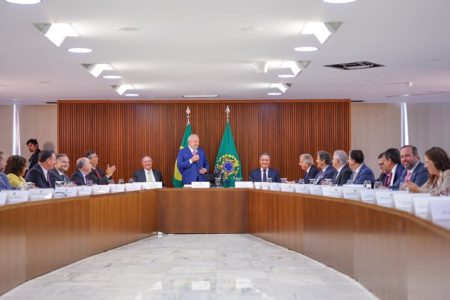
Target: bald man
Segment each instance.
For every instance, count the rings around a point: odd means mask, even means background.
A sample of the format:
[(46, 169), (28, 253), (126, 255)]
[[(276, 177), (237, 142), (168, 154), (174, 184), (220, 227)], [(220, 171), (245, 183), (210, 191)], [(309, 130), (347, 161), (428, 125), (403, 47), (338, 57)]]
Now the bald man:
[(152, 158), (149, 156), (144, 156), (141, 161), (143, 168), (138, 170), (134, 172), (133, 177), (135, 182), (162, 182), (163, 180), (162, 173), (158, 170), (156, 170), (152, 169)]

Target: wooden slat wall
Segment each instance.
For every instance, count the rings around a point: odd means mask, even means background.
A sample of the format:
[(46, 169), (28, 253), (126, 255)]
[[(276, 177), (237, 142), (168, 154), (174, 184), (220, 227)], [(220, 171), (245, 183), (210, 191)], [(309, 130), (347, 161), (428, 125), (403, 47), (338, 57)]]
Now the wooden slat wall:
[(188, 104), (192, 112), (191, 121), (193, 132), (199, 133), (201, 146), (205, 149), (212, 170), (226, 122), (224, 110), (227, 104), (231, 108), (230, 121), (236, 145), (243, 167), (243, 174), (246, 179), (250, 170), (258, 166), (258, 157), (261, 152), (269, 152), (272, 157), (272, 166), (280, 171), (282, 176), (292, 180), (302, 177), (302, 173), (298, 164), (298, 155), (307, 152), (313, 155), (319, 150), (333, 151), (337, 149), (350, 150), (350, 100), (290, 100), (276, 102), (260, 101), (235, 101), (155, 101), (133, 102), (93, 101), (58, 101), (58, 150), (67, 153), (71, 160), (71, 173), (77, 158), (81, 157), (87, 150), (95, 150), (100, 156), (100, 167), (105, 168), (107, 163), (117, 165), (117, 170), (113, 179), (129, 179), (132, 175), (133, 171), (141, 167), (140, 160), (145, 155), (152, 155), (154, 163), (154, 168), (162, 171), (166, 185), (171, 186), (174, 164), (181, 140), (186, 126), (185, 111)]

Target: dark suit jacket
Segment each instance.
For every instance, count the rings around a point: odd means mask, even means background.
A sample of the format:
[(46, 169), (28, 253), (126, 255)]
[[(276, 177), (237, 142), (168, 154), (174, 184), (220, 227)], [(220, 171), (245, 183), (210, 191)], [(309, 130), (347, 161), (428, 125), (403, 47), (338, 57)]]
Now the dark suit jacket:
[(63, 181), (66, 183), (70, 181), (70, 180), (67, 175), (63, 174), (62, 177), (59, 172), (55, 169), (51, 169), (49, 172), (49, 176), (51, 187), (54, 188), (55, 186), (55, 182), (58, 181)]
[(335, 174), (335, 176), (333, 180), (333, 183), (340, 186), (347, 183), (348, 179), (350, 179), (351, 176), (353, 172), (346, 164), (341, 170), (340, 172)]
[[(92, 170), (87, 176), (87, 178), (93, 181), (93, 184), (102, 185), (110, 184), (109, 183), (109, 179), (111, 178), (108, 178), (103, 170), (97, 166), (95, 169), (93, 167)], [(97, 174), (98, 171), (100, 178)], [(95, 171), (97, 170), (97, 172)]]
[(325, 172), (321, 171), (316, 175), (314, 183), (317, 184), (321, 184), (323, 180), (328, 179), (333, 179), (336, 173), (337, 173), (336, 169), (330, 165), (325, 170)]
[[(137, 182), (146, 182), (145, 170), (143, 168), (134, 172), (133, 177), (134, 181)], [(152, 171), (156, 181), (163, 181), (162, 173), (158, 170), (151, 169), (153, 170)]]
[(199, 173), (200, 168), (204, 168), (208, 170), (209, 168), (209, 164), (207, 160), (206, 155), (203, 149), (199, 147), (198, 149), (199, 160), (191, 164), (189, 160), (193, 157), (193, 155), (189, 147), (184, 148), (179, 150), (177, 158), (177, 165), (180, 172), (182, 176), (182, 180), (183, 184), (190, 184), (194, 181), (207, 181), (205, 175)]
[(309, 184), (310, 179), (315, 179), (316, 176), (319, 171), (314, 165), (311, 165), (310, 168), (309, 172), (305, 172), (304, 175), (304, 182), (305, 184)]
[[(77, 169), (76, 169), (72, 175), (71, 177), (71, 181), (72, 181), (78, 186), (86, 185), (86, 183), (82, 172)], [(89, 174), (85, 177), (88, 179)]]
[(37, 149), (30, 157), (28, 161), (29, 163), (29, 167), (28, 167), (30, 171), (38, 162), (38, 157), (41, 150), (39, 149)]
[(12, 188), (6, 175), (2, 172), (0, 172), (0, 190), (8, 190), (12, 189)]
[(379, 174), (381, 175), (376, 179), (374, 180), (377, 181), (381, 181), (383, 183), (386, 176), (387, 175), (383, 172)]
[[(249, 177), (251, 181), (258, 182), (262, 182), (261, 174), (261, 170), (262, 169), (259, 168), (251, 170)], [(267, 177), (270, 178), (272, 178), (272, 182), (280, 182), (280, 177), (279, 173), (276, 169), (270, 168), (269, 168), (267, 173)]]
[(27, 172), (26, 178), (25, 178), (27, 182), (33, 182), (37, 188), (50, 188), (51, 186), (50, 182), (48, 182), (44, 174), (44, 172), (39, 164), (36, 164), (34, 167)]
[[(428, 180), (429, 176), (429, 174), (427, 170), (422, 162), (419, 162), (418, 164), (411, 175), (410, 180), (412, 182), (419, 186), (419, 187), (423, 185)], [(401, 182), (402, 183), (406, 180), (407, 170), (405, 169), (401, 177), (400, 183)]]
[(390, 187), (390, 188), (395, 189), (399, 189), (401, 181), (401, 178), (404, 171), (405, 170), (403, 166), (399, 164), (397, 164), (396, 170), (394, 176), (393, 184)]
[(363, 163), (356, 177), (354, 178), (353, 179), (353, 183), (356, 184), (363, 184), (365, 180), (370, 180), (373, 185), (374, 179), (374, 175), (371, 169), (364, 164)]

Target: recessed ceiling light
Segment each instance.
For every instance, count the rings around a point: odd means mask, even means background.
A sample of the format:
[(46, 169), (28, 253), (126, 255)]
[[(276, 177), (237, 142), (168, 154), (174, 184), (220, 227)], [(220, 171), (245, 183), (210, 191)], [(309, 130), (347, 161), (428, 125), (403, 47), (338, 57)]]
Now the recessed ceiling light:
[(270, 96), (279, 96), (283, 94), (280, 92), (268, 92), (267, 95)]
[(128, 93), (124, 94), (124, 96), (131, 97), (136, 97), (141, 96), (139, 94), (135, 93)]
[(7, 2), (15, 4), (37, 4), (41, 2), (41, 0), (6, 0)]
[(92, 49), (88, 48), (70, 48), (66, 50), (69, 51), (67, 52), (80, 54), (91, 53), (92, 51)]
[(112, 66), (108, 64), (92, 64), (88, 70), (88, 72), (94, 76), (94, 77), (98, 77), (103, 71), (106, 71), (113, 70)]
[(312, 47), (306, 46), (308, 47), (298, 47), (294, 48), (295, 51), (304, 52), (309, 52), (318, 51), (318, 47)]
[(270, 84), (269, 88), (277, 88), (281, 93), (285, 93), (289, 87), (289, 85), (288, 84), (280, 83), (274, 83)]
[(357, 1), (355, 0), (324, 0), (325, 3), (338, 4), (345, 3), (349, 3)]
[(220, 95), (214, 94), (201, 94), (195, 95), (195, 94), (193, 95), (185, 95), (182, 97), (187, 98), (216, 98)]
[(115, 86), (115, 91), (120, 95), (122, 95), (126, 92), (124, 91), (130, 90), (134, 90), (134, 87), (132, 85), (128, 84), (124, 84), (120, 85), (116, 87)]
[(304, 27), (302, 31), (302, 34), (314, 34), (321, 44), (322, 44), (327, 40), (332, 33), (330, 29), (328, 28), (324, 22), (307, 22)]
[(290, 78), (295, 77), (302, 71), (301, 67), (300, 62), (294, 61), (283, 61), (280, 67), (283, 68), (288, 68), (291, 70), (292, 74), (286, 74), (278, 75), (278, 77), (283, 78)]
[(123, 77), (119, 75), (118, 75), (106, 75), (102, 77), (105, 79), (119, 79)]
[(54, 44), (58, 47), (61, 45), (65, 38), (69, 36), (70, 37), (79, 36), (79, 35), (71, 25), (67, 23), (54, 23), (49, 25), (44, 35), (46, 37)]

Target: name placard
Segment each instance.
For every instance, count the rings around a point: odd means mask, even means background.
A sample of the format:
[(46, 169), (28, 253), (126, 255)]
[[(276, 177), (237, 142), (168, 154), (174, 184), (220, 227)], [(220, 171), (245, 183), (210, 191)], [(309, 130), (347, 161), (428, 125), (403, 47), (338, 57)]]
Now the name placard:
[(128, 191), (138, 191), (142, 189), (142, 183), (138, 182), (133, 182), (135, 183), (126, 183), (125, 186), (125, 190)]
[(429, 201), (430, 213), (430, 217), (432, 222), (447, 229), (450, 229), (450, 197), (436, 197), (436, 199), (433, 199)]
[(78, 194), (80, 196), (84, 196), (91, 195), (92, 193), (92, 191), (93, 187), (91, 186), (77, 186)]
[(192, 182), (191, 187), (192, 188), (210, 188), (211, 185), (209, 181), (202, 181), (200, 182)]
[(109, 185), (94, 185), (93, 184), (92, 189), (93, 194), (106, 194), (110, 192), (110, 188)]
[(254, 185), (255, 189), (262, 189), (262, 183), (260, 182), (254, 182)]
[(415, 195), (414, 194), (413, 199), (414, 214), (418, 217), (429, 220), (429, 201), (434, 198), (430, 195), (427, 196)]
[(295, 187), (295, 191), (296, 193), (300, 193), (309, 194), (309, 185), (307, 184), (295, 184), (294, 187)]
[(52, 188), (47, 188), (49, 189), (30, 189), (29, 192), (29, 200), (32, 201), (36, 201), (43, 200), (52, 199), (54, 191)]
[(286, 192), (295, 192), (295, 188), (294, 184), (282, 183), (281, 184), (281, 191)]
[(321, 185), (317, 185), (311, 184), (313, 185), (309, 185), (309, 188), (310, 194), (317, 195), (323, 195), (322, 188), (322, 186)]
[(261, 188), (261, 189), (265, 190), (269, 190), (270, 188), (269, 182), (260, 182)]
[(124, 192), (125, 190), (125, 184), (111, 184), (109, 185), (110, 189), (110, 192), (113, 193)]
[(345, 199), (360, 201), (361, 200), (361, 196), (360, 191), (361, 190), (364, 188), (363, 185), (343, 185), (343, 194)]
[(29, 199), (29, 191), (23, 190), (8, 190), (7, 195), (6, 204), (13, 204), (27, 202)]
[(414, 212), (413, 205), (413, 195), (409, 193), (395, 193), (391, 196), (393, 196), (394, 203), (394, 207), (399, 210), (404, 211), (409, 213), (413, 213)]
[(78, 193), (77, 187), (57, 187), (55, 188), (54, 197), (57, 198), (75, 197), (79, 194)]
[(146, 182), (142, 183), (142, 188), (147, 190), (150, 189), (161, 189), (163, 187), (162, 182)]
[(235, 188), (254, 188), (253, 182), (251, 181), (239, 181), (235, 182)]
[(393, 207), (393, 202), (392, 191), (378, 191), (375, 193), (376, 203), (377, 205), (385, 207)]
[(0, 206), (4, 205), (6, 204), (7, 192), (8, 191), (0, 191)]
[(342, 198), (343, 196), (343, 191), (341, 186), (322, 186), (322, 191), (324, 196), (334, 197), (338, 198)]
[(375, 190), (368, 189), (364, 188), (362, 188), (358, 191), (360, 192), (361, 201), (366, 203), (375, 204), (376, 204), (376, 201)]
[(282, 184), (275, 182), (269, 182), (269, 190), (276, 191), (280, 191), (281, 187), (279, 186)]

